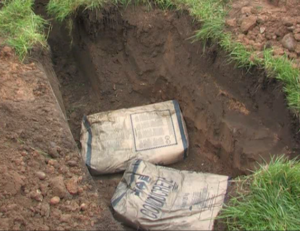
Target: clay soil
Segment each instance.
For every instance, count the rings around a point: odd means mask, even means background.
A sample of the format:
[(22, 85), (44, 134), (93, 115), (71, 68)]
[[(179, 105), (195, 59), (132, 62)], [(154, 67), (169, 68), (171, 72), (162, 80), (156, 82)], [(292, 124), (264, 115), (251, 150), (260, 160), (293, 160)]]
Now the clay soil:
[[(245, 71), (236, 69), (227, 62), (226, 56), (215, 45), (207, 46), (205, 54), (200, 43), (191, 44), (188, 39), (199, 25), (195, 25), (186, 12), (166, 12), (156, 9), (149, 11), (143, 7), (128, 8), (124, 11), (112, 6), (100, 11), (86, 11), (75, 19), (72, 40), (63, 25), (55, 25), (49, 37), (49, 42), (52, 54), (37, 54), (39, 62), (24, 64), (20, 64), (8, 48), (2, 49), (0, 64), (0, 149), (0, 229), (48, 230), (53, 229), (104, 229), (117, 230), (124, 229), (113, 218), (110, 208), (110, 200), (122, 174), (91, 178), (79, 155), (80, 141), (81, 122), (83, 115), (175, 99), (179, 101), (187, 126), (190, 142), (189, 156), (185, 161), (171, 166), (178, 169), (228, 175), (232, 177), (249, 173), (249, 169), (253, 169), (256, 162), (284, 153), (290, 157), (295, 157), (299, 151), (298, 125), (287, 109), (281, 85), (274, 80), (267, 78), (264, 73), (256, 70)], [(55, 196), (61, 197), (60, 202), (55, 205), (51, 199)], [(215, 226), (216, 230), (223, 229), (223, 226)]]
[(284, 1), (280, 0), (256, 0), (252, 1), (246, 0), (233, 0), (230, 5), (229, 12), (226, 23), (227, 25), (227, 29), (233, 33), (235, 39), (249, 47), (253, 48), (258, 52), (271, 47), (274, 51), (274, 56), (278, 57), (286, 54), (289, 58), (294, 60), (294, 66), (300, 69), (300, 4), (299, 0), (288, 0)]

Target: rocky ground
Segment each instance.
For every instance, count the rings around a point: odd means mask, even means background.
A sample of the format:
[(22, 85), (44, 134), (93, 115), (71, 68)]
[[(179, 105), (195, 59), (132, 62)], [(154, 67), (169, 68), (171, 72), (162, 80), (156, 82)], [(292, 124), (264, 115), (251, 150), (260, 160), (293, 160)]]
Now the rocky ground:
[(0, 230), (67, 230), (119, 229), (118, 225), (113, 221), (109, 209), (103, 205), (80, 157), (78, 151), (63, 115), (56, 101), (44, 72), (39, 69), (35, 63), (21, 64), (9, 47), (0, 48), (0, 151)]
[(252, 1), (248, 0), (234, 0), (231, 5), (226, 22), (228, 30), (232, 32), (236, 40), (244, 44), (249, 47), (253, 47), (256, 51), (261, 51), (266, 48), (273, 48), (274, 52), (274, 56), (281, 56), (285, 54), (291, 59), (293, 59), (296, 67), (300, 68), (300, 5), (298, 0), (288, 0), (284, 1), (276, 0), (256, 0)]

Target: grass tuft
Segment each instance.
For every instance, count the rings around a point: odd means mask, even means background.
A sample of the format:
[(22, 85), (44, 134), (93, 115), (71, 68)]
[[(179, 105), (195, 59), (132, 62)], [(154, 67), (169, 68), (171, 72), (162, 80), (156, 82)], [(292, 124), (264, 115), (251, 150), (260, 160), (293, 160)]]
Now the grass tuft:
[(29, 51), (34, 45), (39, 44), (46, 47), (46, 37), (44, 31), (46, 23), (44, 19), (37, 15), (33, 12), (32, 8), (34, 1), (32, 0), (5, 0), (0, 3), (0, 36), (4, 38), (4, 43), (14, 48), (18, 56), (23, 59)]
[(223, 210), (221, 217), (226, 218), (229, 230), (298, 230), (300, 226), (300, 183), (300, 161), (288, 160), (282, 156), (282, 157), (272, 159), (270, 163), (268, 164), (261, 165), (259, 169), (252, 175), (240, 178), (238, 181), (238, 185), (237, 196), (232, 198), (227, 206)]
[(76, 13), (78, 9), (82, 7), (86, 10), (87, 9), (94, 9), (103, 7), (106, 3), (119, 4), (125, 8), (129, 5), (148, 5), (149, 9), (153, 4), (161, 9), (165, 10), (170, 9), (174, 9), (175, 5), (172, 0), (154, 0), (156, 1), (148, 0), (63, 0), (65, 1), (57, 0), (50, 0), (47, 6), (47, 10), (49, 14), (54, 16), (56, 20), (62, 22), (68, 17)]
[(78, 8), (82, 7), (86, 10), (87, 9), (91, 9), (91, 10), (102, 7), (104, 4), (108, 2), (108, 0), (50, 0), (47, 6), (47, 10), (49, 14), (54, 16), (56, 20), (61, 22), (67, 18), (69, 16), (75, 13), (78, 9)]

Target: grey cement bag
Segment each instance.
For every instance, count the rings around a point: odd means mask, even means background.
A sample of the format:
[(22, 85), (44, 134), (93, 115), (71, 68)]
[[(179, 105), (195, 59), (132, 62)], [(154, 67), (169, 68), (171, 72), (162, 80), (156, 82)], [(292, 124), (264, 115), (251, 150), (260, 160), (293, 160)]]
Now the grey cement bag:
[(116, 190), (111, 201), (116, 217), (128, 225), (145, 230), (213, 230), (214, 220), (222, 206), (227, 189), (228, 181), (228, 177), (219, 175), (182, 171), (154, 165), (148, 162), (140, 160), (136, 160), (131, 162)]
[(161, 103), (138, 107), (98, 113), (84, 117), (82, 124), (81, 135), (82, 156), (93, 175), (119, 172), (125, 170), (130, 160), (141, 159), (148, 161), (155, 164), (168, 165), (182, 160), (187, 157), (188, 143), (188, 137), (184, 121), (177, 101), (174, 100)]

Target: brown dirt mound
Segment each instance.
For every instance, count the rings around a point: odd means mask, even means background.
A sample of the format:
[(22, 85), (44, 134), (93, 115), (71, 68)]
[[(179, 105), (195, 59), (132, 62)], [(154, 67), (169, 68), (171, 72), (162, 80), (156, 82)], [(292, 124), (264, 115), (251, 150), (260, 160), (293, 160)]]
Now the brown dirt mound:
[[(99, 199), (96, 188), (81, 159), (71, 133), (53, 94), (46, 75), (39, 67), (37, 63), (21, 64), (8, 47), (0, 48), (0, 154), (0, 230), (82, 230), (119, 229), (118, 225), (113, 222), (110, 212)], [(56, 198), (52, 197), (60, 197), (60, 201)]]
[[(188, 129), (191, 147), (189, 156), (184, 162), (171, 166), (178, 169), (232, 175), (246, 174), (248, 169), (253, 169), (256, 162), (263, 158), (267, 160), (272, 156), (284, 153), (289, 156), (294, 156), (300, 148), (295, 133), (297, 125), (289, 113), (280, 85), (274, 80), (267, 79), (264, 73), (253, 70), (247, 73), (227, 63), (226, 55), (221, 52), (214, 46), (208, 47), (205, 53), (200, 43), (191, 44), (188, 39), (193, 35), (194, 27), (191, 19), (186, 12), (164, 12), (156, 9), (149, 12), (145, 7), (130, 8), (121, 12), (114, 6), (102, 11), (85, 12), (77, 18), (73, 36), (73, 46), (70, 50), (70, 39), (64, 29), (56, 27), (49, 39), (53, 54), (54, 67), (59, 80), (70, 126), (75, 139), (79, 145), (81, 120), (84, 114), (136, 106), (174, 99), (179, 101)], [(100, 193), (108, 204), (121, 175), (115, 175), (96, 178)]]
[(226, 22), (229, 30), (233, 33), (235, 39), (250, 47), (252, 47), (259, 52), (265, 48), (274, 48), (274, 56), (281, 56), (285, 53), (290, 58), (295, 60), (295, 67), (300, 68), (300, 5), (298, 0), (289, 0), (285, 1), (273, 0), (257, 0), (253, 1), (245, 0), (235, 0), (230, 3), (230, 7)]

